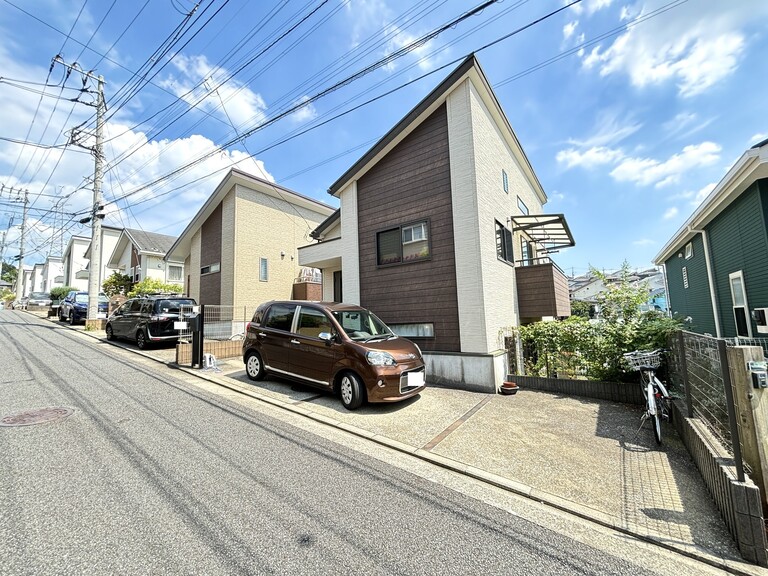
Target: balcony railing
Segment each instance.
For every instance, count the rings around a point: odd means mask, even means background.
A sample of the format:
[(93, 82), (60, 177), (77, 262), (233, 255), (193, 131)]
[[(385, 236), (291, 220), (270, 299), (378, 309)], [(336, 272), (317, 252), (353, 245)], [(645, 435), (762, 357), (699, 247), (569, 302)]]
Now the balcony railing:
[(548, 257), (543, 257), (516, 262), (516, 283), (520, 318), (522, 322), (530, 322), (538, 320), (544, 317), (561, 317), (570, 316), (570, 299), (567, 279), (563, 271)]

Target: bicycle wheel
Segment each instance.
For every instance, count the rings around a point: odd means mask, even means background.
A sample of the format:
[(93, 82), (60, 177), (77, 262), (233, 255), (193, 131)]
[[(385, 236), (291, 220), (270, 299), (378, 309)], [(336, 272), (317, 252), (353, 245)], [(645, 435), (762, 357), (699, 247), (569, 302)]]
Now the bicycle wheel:
[(661, 432), (661, 422), (662, 418), (661, 411), (661, 407), (657, 402), (655, 396), (650, 394), (648, 400), (649, 413), (651, 417), (654, 435), (657, 445), (662, 445)]

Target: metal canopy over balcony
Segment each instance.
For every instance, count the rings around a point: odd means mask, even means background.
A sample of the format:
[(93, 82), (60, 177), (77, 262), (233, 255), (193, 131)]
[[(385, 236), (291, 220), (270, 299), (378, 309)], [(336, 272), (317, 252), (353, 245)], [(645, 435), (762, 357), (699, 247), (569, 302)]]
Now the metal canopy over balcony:
[(513, 232), (523, 232), (540, 247), (539, 253), (549, 253), (556, 252), (563, 248), (575, 246), (575, 243), (563, 214), (548, 214), (546, 215), (519, 215), (511, 217)]

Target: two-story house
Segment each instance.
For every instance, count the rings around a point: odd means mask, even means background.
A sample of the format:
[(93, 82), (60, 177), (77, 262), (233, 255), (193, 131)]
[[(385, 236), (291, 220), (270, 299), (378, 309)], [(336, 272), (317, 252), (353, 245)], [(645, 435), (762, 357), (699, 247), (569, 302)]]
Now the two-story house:
[(134, 284), (146, 278), (154, 278), (165, 283), (184, 284), (184, 260), (165, 259), (166, 254), (178, 237), (135, 229), (126, 228), (121, 230), (106, 264), (108, 268), (129, 276)]
[(563, 215), (543, 213), (546, 195), (475, 56), (470, 56), (400, 121), (330, 187), (329, 193), (340, 199), (341, 208), (315, 229), (312, 236), (321, 242), (299, 248), (299, 264), (322, 269), (324, 299), (359, 304), (374, 311), (398, 333), (417, 341), (424, 353), (430, 381), (491, 392), (500, 386), (508, 369), (504, 338), (511, 328), (530, 321), (571, 315), (566, 275), (548, 258), (548, 253), (574, 244)]

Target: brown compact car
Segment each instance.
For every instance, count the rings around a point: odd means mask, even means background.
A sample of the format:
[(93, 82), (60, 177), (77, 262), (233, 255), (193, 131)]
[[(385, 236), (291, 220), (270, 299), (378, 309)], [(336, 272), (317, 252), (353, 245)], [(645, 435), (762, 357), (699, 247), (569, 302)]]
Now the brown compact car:
[(395, 334), (371, 312), (358, 306), (338, 303), (298, 301), (270, 301), (259, 306), (247, 326), (243, 347), (243, 357), (248, 377), (253, 380), (260, 380), (268, 373), (332, 391), (340, 396), (344, 406), (352, 411), (364, 402), (394, 402), (410, 398), (425, 389), (425, 368), (421, 352), (414, 343)]

